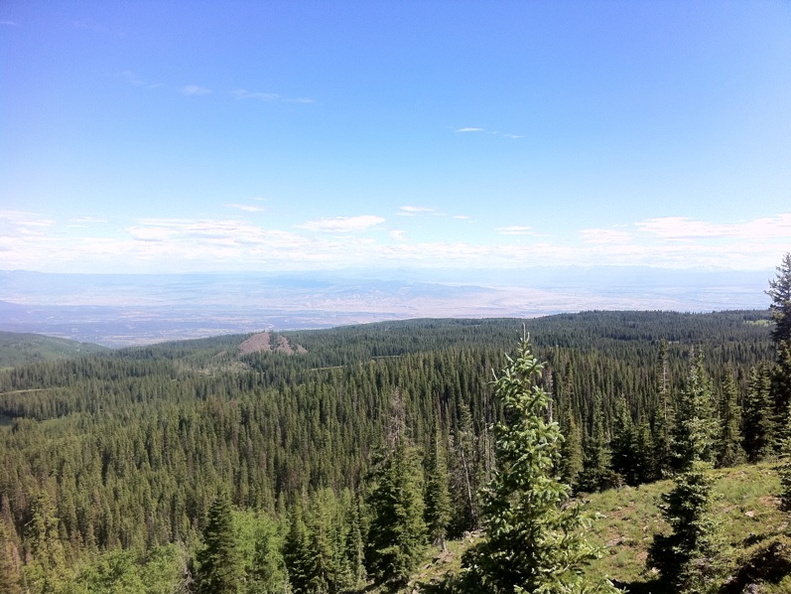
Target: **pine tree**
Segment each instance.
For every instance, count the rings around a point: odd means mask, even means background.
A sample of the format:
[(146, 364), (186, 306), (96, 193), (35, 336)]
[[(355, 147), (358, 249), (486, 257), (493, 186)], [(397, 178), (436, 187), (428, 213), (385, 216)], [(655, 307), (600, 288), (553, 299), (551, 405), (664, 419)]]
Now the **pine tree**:
[(778, 472), (782, 488), (781, 497), (782, 507), (787, 511), (791, 511), (791, 438), (786, 438), (781, 447), (780, 454), (780, 462), (778, 466)]
[(59, 520), (55, 514), (55, 507), (47, 491), (41, 491), (35, 498), (31, 507), (31, 519), (26, 527), (27, 539), (32, 557), (32, 562), (28, 563), (24, 570), (24, 579), (27, 584), (32, 587), (33, 592), (50, 594), (60, 592), (63, 587), (67, 572), (65, 554), (59, 531)]
[(435, 428), (432, 447), (430, 449), (427, 464), (425, 495), (425, 519), (429, 540), (436, 545), (441, 545), (444, 549), (444, 541), (448, 524), (451, 518), (451, 505), (446, 450), (443, 444), (441, 432)]
[(637, 438), (632, 419), (625, 402), (618, 402), (613, 435), (611, 443), (612, 459), (612, 470), (623, 478), (626, 483), (633, 486), (639, 484), (641, 478), (640, 463), (636, 450)]
[(561, 454), (558, 466), (558, 470), (561, 480), (571, 486), (576, 487), (578, 483), (580, 475), (584, 467), (584, 458), (582, 430), (573, 413), (569, 404), (561, 417), (561, 428), (564, 438), (561, 448)]
[(721, 432), (719, 442), (718, 465), (722, 467), (735, 465), (743, 462), (745, 458), (745, 453), (742, 447), (741, 422), (742, 412), (738, 400), (738, 390), (733, 373), (729, 371), (724, 378), (722, 387), (721, 421)]
[(772, 338), (776, 345), (791, 341), (791, 252), (787, 252), (783, 257), (781, 265), (776, 268), (777, 272), (776, 278), (770, 281), (770, 288), (766, 291), (772, 300), (770, 307), (771, 315), (775, 325), (772, 331)]
[(712, 482), (707, 473), (711, 468), (713, 434), (710, 387), (702, 365), (702, 358), (698, 356), (692, 359), (685, 387), (679, 400), (676, 423), (675, 454), (679, 470), (672, 490), (663, 496), (662, 514), (672, 529), (671, 535), (656, 535), (649, 551), (648, 566), (657, 568), (666, 587), (677, 593), (695, 593), (704, 591), (706, 583), (717, 573), (716, 550), (713, 540), (713, 524), (709, 516)]
[(667, 341), (663, 339), (660, 343), (660, 349), (658, 363), (657, 402), (653, 425), (653, 440), (655, 471), (658, 478), (665, 478), (671, 474), (673, 467), (673, 433), (675, 429), (675, 406), (670, 389), (669, 369), (668, 362)]
[(656, 535), (649, 551), (648, 566), (657, 568), (668, 590), (679, 594), (696, 593), (706, 591), (706, 585), (717, 571), (716, 549), (712, 536), (714, 529), (709, 513), (712, 483), (707, 473), (711, 468), (710, 464), (694, 459), (686, 471), (676, 476), (673, 490), (663, 495), (662, 514), (673, 530), (669, 535)]
[(716, 437), (718, 433), (717, 421), (714, 417), (711, 386), (710, 381), (704, 369), (702, 356), (692, 353), (687, 379), (678, 401), (676, 424), (674, 434), (674, 456), (677, 469), (682, 472), (687, 471), (695, 460), (713, 462), (714, 458)]
[(394, 586), (405, 584), (422, 557), (426, 542), (426, 526), (424, 520), (423, 471), (417, 450), (401, 438), (374, 477), (376, 484), (368, 503), (372, 513), (367, 542), (366, 552), (367, 568), (376, 581)]
[(13, 540), (9, 534), (10, 530), (6, 528), (5, 522), (0, 519), (0, 592), (4, 594), (21, 594), (22, 592), (20, 581), (21, 575), (20, 567), (21, 561), (17, 547)]
[(584, 453), (584, 467), (579, 479), (579, 487), (580, 491), (593, 492), (610, 487), (617, 481), (611, 470), (611, 454), (608, 444), (608, 439), (604, 424), (603, 399), (601, 393), (597, 392), (594, 398), (590, 434), (585, 442)]
[(247, 577), (246, 591), (250, 594), (275, 594), (283, 592), (286, 580), (284, 562), (275, 542), (274, 534), (269, 526), (263, 526), (257, 531), (253, 555)]
[(234, 530), (230, 499), (223, 491), (210, 506), (207, 522), (202, 534), (204, 547), (197, 555), (197, 570), (196, 581), (198, 594), (234, 594), (241, 592), (243, 573), (242, 559), (238, 547)]
[(771, 397), (771, 379), (769, 367), (765, 366), (753, 367), (750, 372), (748, 387), (743, 406), (742, 425), (743, 447), (750, 462), (757, 462), (764, 459), (771, 453), (776, 438), (774, 409)]
[(520, 342), (518, 355), (508, 363), (494, 384), (496, 395), (503, 403), (506, 420), (495, 427), (497, 437), (495, 454), (498, 467), (484, 494), (484, 540), (464, 554), (462, 579), (468, 591), (501, 594), (517, 592), (616, 592), (608, 580), (589, 581), (582, 577), (582, 568), (596, 557), (595, 550), (583, 539), (581, 531), (587, 524), (578, 505), (567, 506), (571, 489), (554, 477), (563, 438), (558, 423), (548, 419), (549, 394), (536, 384), (543, 367), (531, 353), (527, 337)]
[(772, 338), (775, 344), (776, 356), (776, 364), (772, 379), (772, 394), (775, 410), (775, 423), (783, 434), (779, 439), (784, 440), (791, 436), (785, 434), (788, 427), (786, 418), (791, 402), (791, 252), (785, 254), (781, 263), (777, 270), (777, 277), (770, 281), (770, 287), (767, 293), (771, 298), (770, 311), (774, 326), (772, 330)]
[(311, 538), (304, 520), (302, 506), (298, 500), (291, 509), (289, 521), (289, 528), (283, 544), (283, 556), (287, 571), (289, 583), (294, 594), (308, 594), (315, 592), (316, 556), (311, 543)]

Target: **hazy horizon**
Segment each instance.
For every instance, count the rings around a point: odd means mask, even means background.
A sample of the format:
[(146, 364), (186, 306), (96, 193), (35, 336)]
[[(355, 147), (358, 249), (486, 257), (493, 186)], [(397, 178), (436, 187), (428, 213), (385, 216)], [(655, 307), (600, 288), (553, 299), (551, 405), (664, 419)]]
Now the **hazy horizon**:
[(122, 346), (233, 333), (327, 327), (413, 318), (443, 318), (532, 317), (597, 309), (699, 312), (741, 309), (766, 309), (770, 303), (765, 291), (773, 275), (770, 271), (748, 272), (718, 271), (699, 272), (627, 267), (521, 269), (502, 276), (495, 271), (472, 271), (465, 275), (432, 275), (423, 270), (377, 277), (377, 271), (360, 271), (275, 274), (246, 273), (159, 275), (77, 274), (0, 271), (0, 330), (37, 333), (112, 346)]

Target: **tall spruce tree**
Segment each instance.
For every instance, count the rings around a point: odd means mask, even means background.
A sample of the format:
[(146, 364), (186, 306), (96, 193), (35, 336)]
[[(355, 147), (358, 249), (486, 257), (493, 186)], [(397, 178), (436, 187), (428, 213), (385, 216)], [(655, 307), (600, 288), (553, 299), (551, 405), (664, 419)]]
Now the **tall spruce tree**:
[(774, 408), (771, 397), (771, 370), (766, 364), (759, 367), (753, 367), (750, 372), (747, 392), (744, 401), (742, 415), (742, 425), (743, 447), (750, 462), (757, 462), (767, 457), (772, 451), (776, 436)]
[(670, 476), (674, 465), (673, 454), (673, 433), (675, 426), (675, 404), (670, 389), (670, 385), (667, 341), (663, 339), (660, 343), (657, 369), (658, 373), (657, 390), (657, 405), (655, 411), (653, 425), (653, 457), (655, 465), (655, 472), (658, 478)]
[(377, 582), (397, 586), (405, 584), (422, 557), (427, 538), (424, 516), (423, 483), (423, 471), (418, 451), (402, 437), (394, 444), (394, 448), (374, 475), (375, 486), (368, 502), (372, 514), (366, 546), (366, 559), (369, 572)]
[(604, 578), (588, 579), (582, 577), (583, 567), (596, 557), (595, 549), (584, 540), (582, 533), (587, 521), (577, 505), (569, 505), (570, 488), (555, 476), (563, 438), (558, 424), (548, 418), (549, 394), (536, 383), (544, 366), (533, 356), (527, 336), (520, 341), (518, 355), (511, 359), (495, 381), (495, 393), (504, 406), (505, 421), (495, 426), (497, 467), (494, 477), (484, 492), (484, 539), (464, 554), (462, 582), (467, 591), (500, 594), (519, 592), (616, 592), (611, 583)]
[(677, 416), (674, 433), (674, 456), (677, 469), (682, 472), (687, 471), (695, 460), (713, 463), (716, 451), (715, 445), (718, 432), (718, 423), (714, 413), (713, 399), (710, 380), (704, 368), (702, 354), (692, 352), (690, 356), (690, 364), (686, 380), (678, 401)]
[(52, 499), (47, 491), (43, 490), (34, 499), (31, 508), (31, 518), (26, 527), (27, 538), (29, 543), (29, 551), (32, 555), (32, 561), (25, 566), (24, 575), (24, 580), (34, 593), (48, 594), (60, 592), (66, 579), (67, 569), (64, 546), (59, 533), (59, 519), (55, 516), (56, 511)]
[(668, 591), (693, 594), (706, 591), (706, 585), (717, 572), (716, 553), (713, 538), (714, 529), (709, 513), (712, 483), (708, 475), (711, 465), (714, 437), (711, 415), (711, 394), (708, 380), (703, 369), (702, 357), (692, 357), (686, 384), (679, 399), (676, 423), (675, 453), (679, 471), (674, 480), (674, 489), (663, 495), (662, 514), (673, 530), (669, 535), (656, 535), (650, 548), (647, 566), (657, 568)]
[(771, 334), (775, 345), (776, 357), (776, 363), (772, 379), (772, 397), (774, 402), (776, 427), (780, 430), (779, 442), (791, 437), (787, 432), (789, 425), (786, 418), (791, 404), (791, 252), (784, 254), (780, 267), (778, 265), (776, 278), (770, 281), (770, 288), (766, 291), (772, 300), (770, 311), (774, 326)]
[(601, 393), (597, 392), (594, 397), (592, 407), (590, 432), (585, 442), (584, 453), (584, 467), (579, 479), (579, 490), (590, 492), (598, 491), (611, 486), (617, 481), (611, 469), (611, 452), (609, 448), (609, 441), (604, 424), (604, 418), (603, 399)]
[(738, 396), (738, 389), (732, 370), (725, 375), (722, 384), (721, 411), (721, 432), (719, 441), (718, 466), (731, 466), (744, 462), (745, 454), (742, 444), (741, 423), (742, 412)]
[(574, 488), (577, 485), (584, 466), (584, 455), (582, 430), (574, 415), (569, 403), (560, 417), (561, 428), (564, 438), (561, 448), (561, 454), (558, 469), (561, 480)]
[(206, 526), (203, 531), (204, 548), (197, 553), (198, 563), (196, 581), (198, 594), (235, 594), (241, 592), (243, 577), (243, 566), (234, 529), (230, 497), (223, 491), (211, 505)]
[(425, 520), (430, 541), (436, 545), (440, 545), (444, 548), (444, 541), (448, 525), (451, 519), (451, 502), (449, 488), (449, 481), (446, 450), (443, 437), (439, 428), (435, 427), (434, 434), (428, 457), (426, 473), (425, 490)]

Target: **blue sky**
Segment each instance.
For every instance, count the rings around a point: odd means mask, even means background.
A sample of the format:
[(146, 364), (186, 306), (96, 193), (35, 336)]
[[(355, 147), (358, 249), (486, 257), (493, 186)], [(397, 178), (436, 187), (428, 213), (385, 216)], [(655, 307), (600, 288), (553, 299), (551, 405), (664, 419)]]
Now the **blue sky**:
[(785, 2), (522, 2), (406, 1), (54, 2), (5, 0), (0, 13), (0, 268), (69, 272), (191, 272), (417, 268), (508, 269), (535, 266), (591, 265), (772, 269), (791, 245), (791, 4)]

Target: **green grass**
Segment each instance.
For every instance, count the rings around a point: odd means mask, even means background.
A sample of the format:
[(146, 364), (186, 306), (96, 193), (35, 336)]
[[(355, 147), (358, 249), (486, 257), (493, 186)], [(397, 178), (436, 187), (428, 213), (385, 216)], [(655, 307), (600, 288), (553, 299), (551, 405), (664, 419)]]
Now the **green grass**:
[[(646, 569), (647, 552), (655, 534), (666, 532), (669, 528), (660, 512), (661, 494), (672, 489), (673, 481), (667, 480), (637, 487), (625, 487), (585, 496), (586, 510), (595, 516), (588, 534), (589, 541), (601, 548), (603, 555), (589, 567), (591, 575), (605, 575), (628, 588), (633, 594), (651, 592), (658, 594), (655, 572)], [(742, 565), (773, 542), (787, 543), (791, 562), (790, 515), (780, 509), (780, 485), (774, 462), (710, 471), (714, 480), (712, 514), (716, 525), (722, 559), (729, 575), (736, 575)], [(413, 585), (405, 591), (411, 592), (416, 582), (429, 583), (459, 570), (461, 556), (475, 539), (470, 537), (464, 541), (447, 542), (448, 552), (442, 553), (434, 547), (414, 576)], [(791, 576), (777, 583), (762, 583), (758, 591), (764, 594), (791, 593)]]

